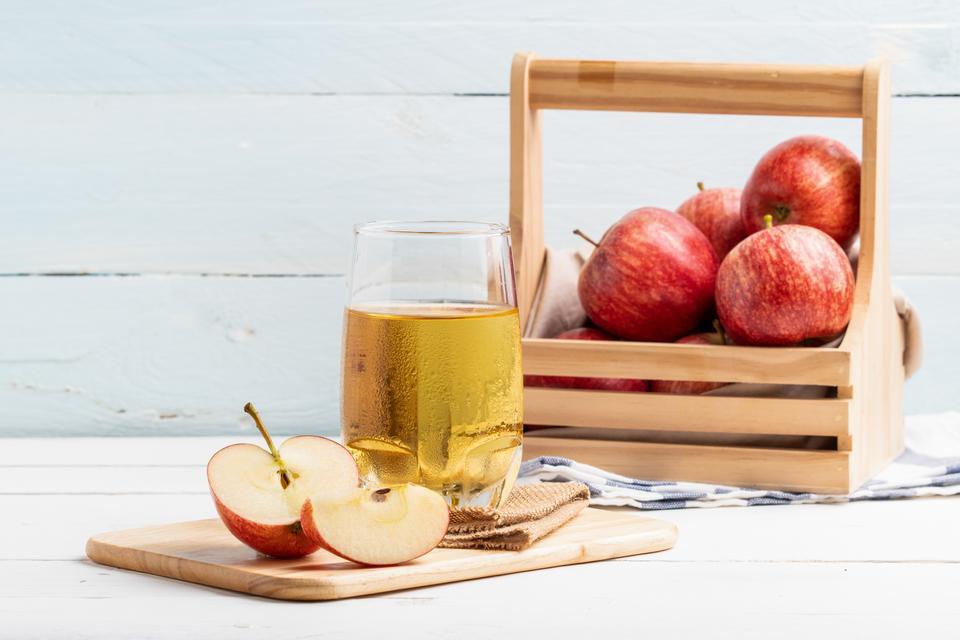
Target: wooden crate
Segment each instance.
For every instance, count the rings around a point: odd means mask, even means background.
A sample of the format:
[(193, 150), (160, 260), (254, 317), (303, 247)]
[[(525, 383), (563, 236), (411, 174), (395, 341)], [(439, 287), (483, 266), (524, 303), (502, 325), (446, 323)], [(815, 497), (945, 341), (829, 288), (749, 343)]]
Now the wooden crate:
[(836, 447), (826, 450), (678, 444), (526, 435), (524, 456), (561, 455), (635, 477), (712, 482), (795, 491), (847, 493), (878, 471), (902, 450), (903, 335), (893, 304), (888, 259), (887, 169), (889, 104), (889, 72), (884, 62), (872, 61), (864, 67), (849, 67), (601, 61), (546, 59), (520, 53), (514, 57), (511, 76), (511, 225), (522, 323), (526, 321), (544, 262), (540, 114), (543, 109), (562, 109), (857, 118), (862, 119), (861, 242), (853, 314), (845, 336), (839, 348), (778, 348), (529, 339), (523, 341), (524, 374), (818, 385), (837, 388), (836, 398), (798, 399), (688, 396), (539, 388), (525, 389), (525, 424), (532, 425), (703, 433), (830, 436)]

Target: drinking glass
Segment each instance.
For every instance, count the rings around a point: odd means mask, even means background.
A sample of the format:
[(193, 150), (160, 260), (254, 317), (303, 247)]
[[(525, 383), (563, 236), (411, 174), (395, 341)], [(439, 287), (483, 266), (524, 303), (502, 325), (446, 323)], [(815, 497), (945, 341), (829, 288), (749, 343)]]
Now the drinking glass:
[(439, 492), (451, 506), (498, 506), (509, 494), (520, 466), (522, 438), (522, 382), (519, 323), (509, 231), (505, 225), (454, 221), (424, 221), (420, 222), (375, 222), (356, 226), (343, 341), (341, 426), (344, 443), (356, 458), (366, 483), (375, 486), (414, 482)]

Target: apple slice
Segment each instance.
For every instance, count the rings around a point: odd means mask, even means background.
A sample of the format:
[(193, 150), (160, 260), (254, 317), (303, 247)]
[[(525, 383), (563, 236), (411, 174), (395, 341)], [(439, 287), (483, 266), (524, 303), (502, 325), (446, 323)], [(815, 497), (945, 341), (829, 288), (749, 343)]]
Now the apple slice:
[(390, 565), (402, 563), (421, 556), (436, 547), (446, 533), (449, 522), (449, 511), (446, 503), (440, 495), (421, 486), (408, 483), (377, 489), (355, 489), (336, 494), (329, 492), (311, 498), (304, 502), (300, 520), (306, 536), (334, 554), (357, 563), (369, 565)]
[(248, 403), (244, 408), (254, 419), (269, 448), (269, 452), (253, 444), (234, 444), (219, 450), (210, 460), (207, 467), (208, 484), (218, 513), (228, 529), (237, 539), (263, 554), (280, 558), (296, 558), (315, 552), (321, 546), (304, 535), (299, 519), (303, 503), (309, 496), (328, 491), (339, 493), (357, 488), (360, 483), (358, 467), (350, 452), (334, 441), (318, 436), (296, 436), (288, 439), (277, 449), (252, 404)]

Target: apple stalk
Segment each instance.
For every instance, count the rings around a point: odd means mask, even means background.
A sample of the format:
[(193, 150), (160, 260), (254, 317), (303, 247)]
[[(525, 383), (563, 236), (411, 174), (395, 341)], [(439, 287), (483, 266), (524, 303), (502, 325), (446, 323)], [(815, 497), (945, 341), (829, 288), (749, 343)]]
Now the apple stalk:
[(726, 334), (718, 318), (713, 320), (712, 326), (718, 336), (721, 345), (725, 345), (729, 344)]
[(599, 247), (599, 244), (587, 235), (580, 229), (573, 230), (573, 234), (578, 236), (585, 240), (591, 244), (595, 247)]
[(272, 455), (279, 468), (280, 482), (283, 489), (286, 489), (291, 483), (293, 479), (293, 475), (287, 468), (267, 429), (263, 424), (261, 419), (256, 409), (252, 403), (249, 402), (244, 405), (244, 411), (252, 417), (255, 423), (257, 428), (265, 440)]

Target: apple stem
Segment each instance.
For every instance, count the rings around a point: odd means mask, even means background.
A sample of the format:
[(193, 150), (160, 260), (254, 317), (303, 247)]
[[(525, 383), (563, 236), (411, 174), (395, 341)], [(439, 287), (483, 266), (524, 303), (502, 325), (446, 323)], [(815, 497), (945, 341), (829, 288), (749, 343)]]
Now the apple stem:
[(289, 486), (292, 480), (292, 475), (287, 468), (278, 451), (267, 429), (263, 424), (258, 412), (252, 403), (249, 402), (244, 405), (244, 411), (252, 417), (259, 431), (265, 440), (269, 448), (271, 454), (274, 458), (279, 468), (280, 480), (282, 488), (285, 489)]
[(700, 181), (696, 183), (696, 185), (699, 191), (703, 191), (705, 190), (705, 186), (703, 182), (701, 181)]
[(784, 204), (778, 204), (773, 207), (771, 214), (776, 218), (777, 222), (784, 222), (790, 217), (791, 213), (790, 207)]
[(599, 245), (598, 243), (588, 236), (580, 229), (574, 229), (573, 233), (578, 236), (585, 240), (597, 248)]
[(773, 227), (773, 217), (770, 213), (763, 216), (764, 228), (768, 229)]
[(714, 329), (718, 335), (722, 345), (727, 345), (728, 343), (727, 337), (719, 319), (714, 319), (712, 325)]

